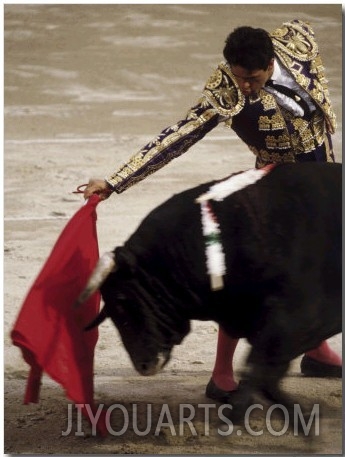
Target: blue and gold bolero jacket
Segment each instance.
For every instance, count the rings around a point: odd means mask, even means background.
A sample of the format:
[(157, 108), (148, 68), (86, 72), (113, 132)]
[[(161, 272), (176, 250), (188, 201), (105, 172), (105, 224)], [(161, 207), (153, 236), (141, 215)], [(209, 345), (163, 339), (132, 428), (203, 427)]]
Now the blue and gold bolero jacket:
[(189, 110), (185, 118), (162, 131), (159, 135), (133, 156), (113, 174), (106, 179), (116, 193), (120, 193), (159, 169), (176, 157), (181, 155), (220, 123), (224, 124), (234, 130), (238, 137), (244, 141), (256, 157), (256, 167), (260, 168), (270, 163), (296, 162), (296, 155), (310, 152), (327, 141), (331, 148), (330, 135), (334, 133), (336, 126), (335, 115), (330, 102), (327, 82), (313, 31), (309, 24), (298, 20), (285, 23), (271, 34), (275, 52), (275, 56), (313, 100), (316, 110), (310, 120), (294, 116), (277, 105), (275, 97), (262, 88), (256, 98), (245, 97), (239, 89), (229, 65), (224, 62), (220, 63), (206, 83), (200, 99), (196, 105)]

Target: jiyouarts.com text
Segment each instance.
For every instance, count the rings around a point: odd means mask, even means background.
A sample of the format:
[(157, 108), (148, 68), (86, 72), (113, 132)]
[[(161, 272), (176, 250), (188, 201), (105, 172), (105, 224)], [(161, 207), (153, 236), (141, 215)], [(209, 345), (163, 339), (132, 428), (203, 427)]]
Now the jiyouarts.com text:
[[(175, 405), (173, 413), (169, 404), (155, 405), (155, 410), (152, 404), (133, 404), (129, 407), (117, 403), (110, 405), (101, 404), (93, 408), (87, 404), (69, 404), (67, 412), (67, 427), (60, 435), (65, 436), (73, 434), (77, 436), (83, 436), (90, 433), (85, 431), (83, 419), (88, 418), (90, 431), (93, 436), (97, 435), (98, 422), (102, 420), (109, 435), (122, 436), (131, 431), (140, 436), (152, 435), (158, 436), (162, 433), (170, 432), (172, 436), (183, 436), (187, 433), (196, 436), (200, 434), (207, 436), (214, 431), (221, 436), (240, 435), (245, 432), (252, 436), (260, 436), (267, 433), (273, 436), (281, 436), (292, 430), (294, 436), (302, 435), (307, 436), (311, 434), (318, 437), (320, 429), (320, 411), (319, 404), (314, 404), (311, 412), (306, 420), (299, 404), (294, 405), (293, 414), (289, 414), (288, 410), (281, 404), (275, 404), (266, 409), (260, 404), (254, 404), (247, 408), (241, 428), (235, 426), (229, 418), (229, 410), (232, 410), (232, 405), (228, 404), (219, 405), (206, 403), (194, 405), (190, 404), (183, 404)], [(263, 413), (264, 421), (261, 427), (251, 425), (252, 415), (258, 412)], [(280, 418), (279, 426), (272, 420), (278, 412)], [(216, 415), (216, 420), (210, 420)]]

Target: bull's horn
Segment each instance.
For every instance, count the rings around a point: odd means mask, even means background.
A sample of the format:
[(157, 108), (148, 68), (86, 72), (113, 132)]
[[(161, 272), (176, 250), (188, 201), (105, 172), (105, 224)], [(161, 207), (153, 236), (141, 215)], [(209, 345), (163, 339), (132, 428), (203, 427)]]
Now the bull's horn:
[(90, 277), (86, 286), (79, 296), (74, 304), (75, 309), (90, 298), (92, 294), (98, 290), (105, 280), (110, 273), (115, 270), (115, 260), (113, 252), (105, 252), (99, 260), (93, 272)]
[(96, 318), (85, 327), (84, 330), (87, 331), (91, 330), (99, 325), (108, 317), (104, 307), (102, 309)]

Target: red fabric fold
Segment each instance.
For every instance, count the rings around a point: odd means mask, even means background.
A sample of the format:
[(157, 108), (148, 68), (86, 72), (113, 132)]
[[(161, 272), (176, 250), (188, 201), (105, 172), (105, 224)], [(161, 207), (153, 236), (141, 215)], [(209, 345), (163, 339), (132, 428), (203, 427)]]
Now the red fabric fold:
[[(95, 293), (87, 302), (78, 309), (73, 309), (73, 304), (85, 285), (99, 258), (98, 240), (96, 226), (96, 207), (100, 200), (95, 194), (76, 213), (67, 224), (58, 239), (42, 269), (25, 298), (11, 334), (13, 344), (19, 347), (25, 360), (31, 366), (24, 399), (24, 403), (38, 402), (42, 373), (45, 372), (65, 389), (67, 397), (76, 403), (89, 404), (94, 409), (93, 367), (95, 346), (98, 338), (98, 328), (86, 332), (84, 328), (99, 313), (100, 299), (99, 292)], [(100, 425), (102, 436), (105, 428)]]

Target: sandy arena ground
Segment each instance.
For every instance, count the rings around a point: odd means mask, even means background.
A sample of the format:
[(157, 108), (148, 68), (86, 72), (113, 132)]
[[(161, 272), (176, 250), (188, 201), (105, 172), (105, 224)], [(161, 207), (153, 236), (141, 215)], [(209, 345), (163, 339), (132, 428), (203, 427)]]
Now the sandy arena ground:
[[(4, 412), (5, 454), (342, 454), (342, 385), (340, 380), (310, 379), (300, 377), (299, 358), (292, 363), (284, 388), (309, 407), (319, 403), (321, 415), (319, 436), (307, 439), (288, 431), (276, 437), (266, 428), (264, 411), (253, 415), (253, 430), (264, 432), (256, 437), (244, 429), (236, 429), (229, 437), (219, 434), (218, 404), (211, 411), (208, 431), (201, 404), (213, 404), (203, 395), (213, 366), (217, 336), (217, 324), (193, 322), (191, 333), (174, 352), (172, 361), (162, 373), (153, 378), (140, 377), (134, 370), (116, 332), (108, 322), (101, 326), (95, 361), (95, 388), (97, 401), (107, 405), (122, 404), (132, 419), (135, 404), (139, 412), (139, 430), (145, 428), (148, 403), (152, 405), (152, 425), (147, 435), (139, 436), (134, 432), (132, 420), (124, 433), (102, 439), (91, 436), (91, 427), (83, 420), (81, 434), (77, 433), (77, 413), (73, 412), (73, 430), (67, 437), (61, 433), (67, 428), (68, 402), (61, 387), (44, 376), (40, 404), (26, 406), (22, 404), (28, 368), (16, 347), (12, 346), (9, 334), (26, 293), (40, 270), (58, 236), (68, 220), (83, 203), (82, 197), (71, 192), (92, 177), (103, 177), (111, 172), (164, 128), (180, 119), (198, 98), (208, 76), (221, 58), (225, 37), (234, 27), (247, 24), (272, 29), (283, 22), (297, 17), (312, 22), (326, 67), (339, 128), (334, 138), (337, 161), (342, 162), (341, 149), (342, 16), (341, 5), (125, 5), (4, 5), (5, 48), (4, 275)], [(101, 253), (120, 244), (129, 236), (149, 210), (176, 192), (208, 180), (221, 177), (253, 166), (253, 156), (229, 129), (219, 127), (182, 157), (120, 196), (113, 196), (98, 207), (98, 232)], [(181, 404), (193, 405), (197, 414), (193, 422), (196, 433), (192, 434), (188, 426), (180, 434), (178, 414)], [(175, 427), (163, 427), (154, 435), (163, 406), (168, 405)], [(242, 340), (235, 359), (236, 375), (239, 379), (248, 347)], [(119, 409), (112, 424), (114, 431), (121, 430), (123, 418)], [(332, 347), (341, 352), (341, 336), (331, 339)]]

